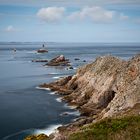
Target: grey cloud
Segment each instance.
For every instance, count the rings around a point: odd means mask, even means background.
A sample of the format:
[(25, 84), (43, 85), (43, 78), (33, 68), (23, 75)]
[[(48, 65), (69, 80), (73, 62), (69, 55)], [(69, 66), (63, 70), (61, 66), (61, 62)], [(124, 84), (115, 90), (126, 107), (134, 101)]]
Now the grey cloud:
[(63, 7), (48, 7), (46, 8), (42, 8), (38, 11), (37, 16), (42, 20), (46, 22), (50, 22), (51, 23), (59, 21), (62, 19), (65, 11), (65, 8)]

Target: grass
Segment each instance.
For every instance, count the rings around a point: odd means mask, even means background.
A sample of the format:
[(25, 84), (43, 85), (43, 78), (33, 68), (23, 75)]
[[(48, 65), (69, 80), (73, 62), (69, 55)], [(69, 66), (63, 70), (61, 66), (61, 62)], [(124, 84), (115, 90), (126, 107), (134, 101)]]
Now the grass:
[(128, 117), (113, 119), (106, 119), (94, 124), (92, 124), (86, 127), (81, 128), (81, 131), (70, 135), (69, 140), (140, 140), (140, 116), (130, 116), (132, 117)]

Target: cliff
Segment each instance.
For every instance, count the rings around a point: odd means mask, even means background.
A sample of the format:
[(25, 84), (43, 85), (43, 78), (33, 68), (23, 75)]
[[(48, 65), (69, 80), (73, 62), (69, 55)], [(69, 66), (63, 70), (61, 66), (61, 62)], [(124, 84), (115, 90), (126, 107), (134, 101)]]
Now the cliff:
[(73, 104), (77, 106), (81, 111), (84, 115), (93, 115), (101, 113), (103, 118), (116, 115), (126, 109), (131, 108), (135, 105), (135, 104), (140, 103), (140, 55), (138, 55), (127, 61), (121, 60), (118, 58), (111, 56), (106, 56), (97, 58), (93, 63), (84, 66), (78, 69), (77, 73), (73, 76), (70, 76), (63, 79), (61, 79), (53, 83), (40, 85), (42, 87), (46, 87), (51, 89), (52, 90), (58, 91), (59, 94), (65, 95), (63, 98), (68, 101), (69, 104)]
[(82, 117), (76, 121), (68, 125), (59, 128), (59, 133), (52, 135), (51, 138), (56, 140), (69, 139), (71, 135), (75, 132), (81, 132), (81, 126), (93, 123), (98, 122), (107, 118), (114, 118), (123, 116), (133, 116), (138, 115), (139, 117), (140, 111), (140, 55), (138, 55), (127, 61), (111, 56), (105, 56), (97, 58), (93, 63), (84, 66), (78, 69), (77, 73), (73, 76), (70, 76), (49, 84), (43, 84), (39, 87), (45, 87), (55, 91), (59, 94), (63, 95), (63, 100), (67, 101), (71, 105), (76, 105), (80, 111)]

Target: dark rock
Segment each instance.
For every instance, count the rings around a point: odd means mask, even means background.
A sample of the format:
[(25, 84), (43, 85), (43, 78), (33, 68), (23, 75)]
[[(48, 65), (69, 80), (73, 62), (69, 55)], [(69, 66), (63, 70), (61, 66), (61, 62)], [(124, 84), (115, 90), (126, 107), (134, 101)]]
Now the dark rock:
[(66, 69), (69, 70), (75, 69), (71, 66)]
[(83, 62), (86, 62), (86, 60), (83, 60)]
[(70, 114), (67, 112), (63, 112), (65, 113), (60, 114), (60, 116), (66, 116)]
[(32, 62), (48, 62), (48, 60), (44, 59), (34, 59), (36, 60), (32, 60)]
[(73, 59), (76, 61), (81, 60), (78, 58)]

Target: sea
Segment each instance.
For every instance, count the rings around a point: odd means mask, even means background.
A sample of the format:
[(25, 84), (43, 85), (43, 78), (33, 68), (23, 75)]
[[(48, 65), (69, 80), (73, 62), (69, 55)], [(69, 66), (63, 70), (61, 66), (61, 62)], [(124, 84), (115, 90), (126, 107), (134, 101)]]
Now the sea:
[[(37, 87), (43, 83), (49, 83), (63, 77), (70, 75), (74, 75), (77, 69), (85, 64), (93, 62), (97, 57), (107, 55), (112, 55), (120, 58), (121, 59), (127, 60), (136, 55), (140, 53), (140, 43), (65, 43), (49, 42), (45, 43), (45, 47), (48, 49), (48, 53), (39, 54), (37, 51), (38, 49), (42, 48), (42, 42), (1, 42), (0, 45), (0, 140), (22, 140), (28, 135), (44, 133), (48, 135), (56, 130), (57, 127), (67, 124), (73, 121), (78, 118), (80, 114), (74, 107), (68, 106), (66, 102), (61, 102), (61, 96), (56, 94), (48, 89), (41, 89)], [(73, 69), (69, 69), (64, 66), (44, 66), (45, 63), (33, 62), (31, 60), (40, 59), (45, 59), (50, 60), (55, 57), (62, 54), (70, 61)], [(16, 47), (16, 52), (12, 51)], [(76, 57), (80, 60), (75, 60)]]

